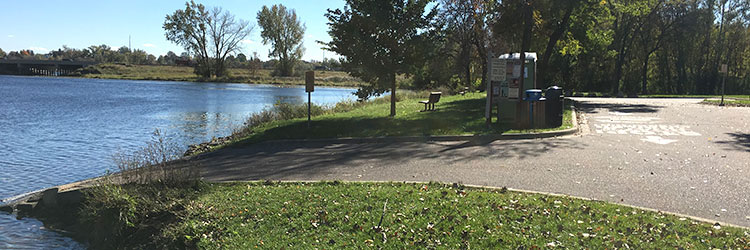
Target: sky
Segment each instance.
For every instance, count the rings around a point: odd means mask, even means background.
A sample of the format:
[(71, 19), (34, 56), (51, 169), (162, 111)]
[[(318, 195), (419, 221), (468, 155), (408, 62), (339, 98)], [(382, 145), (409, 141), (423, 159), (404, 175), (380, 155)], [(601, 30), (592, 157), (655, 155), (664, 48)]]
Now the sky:
[[(60, 48), (64, 45), (73, 48), (82, 49), (94, 45), (105, 44), (115, 49), (127, 45), (129, 35), (133, 49), (141, 49), (158, 57), (172, 51), (179, 55), (184, 49), (166, 40), (162, 26), (167, 15), (185, 7), (185, 1), (175, 0), (136, 0), (120, 1), (98, 0), (1, 0), (0, 5), (0, 48), (7, 52), (30, 49), (37, 53), (45, 53)], [(249, 21), (254, 28), (251, 34), (243, 43), (242, 53), (249, 56), (256, 52), (262, 60), (268, 60), (270, 45), (263, 45), (260, 36), (260, 28), (257, 24), (257, 14), (264, 5), (282, 4), (289, 8), (294, 9), (306, 29), (303, 45), (306, 49), (302, 60), (319, 60), (338, 57), (332, 52), (322, 50), (317, 41), (329, 42), (327, 20), (324, 15), (327, 9), (343, 8), (345, 4), (344, 0), (293, 0), (277, 1), (255, 0), (195, 0), (207, 7), (219, 7), (229, 12), (239, 19)]]

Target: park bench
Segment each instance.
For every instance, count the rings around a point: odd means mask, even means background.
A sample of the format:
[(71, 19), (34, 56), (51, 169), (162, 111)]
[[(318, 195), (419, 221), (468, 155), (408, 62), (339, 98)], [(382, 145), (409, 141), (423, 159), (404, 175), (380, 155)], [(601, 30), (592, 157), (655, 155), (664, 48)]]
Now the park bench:
[(435, 110), (435, 103), (438, 103), (440, 99), (440, 97), (442, 93), (440, 92), (431, 92), (428, 100), (420, 101), (418, 102), (425, 105), (425, 109), (422, 111)]

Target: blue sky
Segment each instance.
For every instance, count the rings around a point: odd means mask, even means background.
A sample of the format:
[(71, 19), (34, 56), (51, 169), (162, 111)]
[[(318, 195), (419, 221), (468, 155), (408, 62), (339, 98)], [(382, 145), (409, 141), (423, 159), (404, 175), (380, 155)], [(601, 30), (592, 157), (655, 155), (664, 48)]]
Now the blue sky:
[[(162, 26), (166, 15), (184, 7), (186, 1), (174, 0), (136, 0), (120, 1), (98, 0), (2, 0), (0, 4), (0, 48), (7, 52), (30, 48), (37, 53), (43, 53), (60, 48), (64, 45), (80, 49), (93, 45), (106, 44), (114, 48), (128, 45), (128, 35), (132, 36), (132, 48), (142, 49), (157, 56), (165, 54), (171, 50), (178, 54), (184, 50), (166, 40)], [(307, 27), (304, 40), (305, 53), (303, 60), (321, 60), (325, 57), (330, 58), (335, 56), (334, 52), (323, 51), (317, 41), (329, 41), (327, 20), (324, 16), (327, 9), (343, 8), (345, 2), (341, 0), (290, 0), (284, 1), (230, 0), (218, 1), (196, 0), (208, 7), (220, 7), (232, 13), (238, 18), (250, 21), (255, 27), (252, 33), (244, 43), (243, 53), (250, 55), (256, 51), (264, 61), (268, 58), (269, 47), (262, 44), (260, 36), (260, 29), (257, 25), (257, 12), (265, 5), (282, 4), (295, 10), (300, 19)]]

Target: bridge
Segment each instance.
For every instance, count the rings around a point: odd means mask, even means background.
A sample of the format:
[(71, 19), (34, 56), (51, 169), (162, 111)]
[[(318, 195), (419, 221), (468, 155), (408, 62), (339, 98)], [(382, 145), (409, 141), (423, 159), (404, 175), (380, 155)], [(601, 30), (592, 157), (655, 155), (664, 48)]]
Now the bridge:
[(62, 76), (69, 75), (77, 69), (96, 64), (96, 62), (88, 61), (80, 61), (64, 60), (60, 61), (52, 60), (46, 60), (0, 59), (0, 74), (25, 75), (35, 75), (58, 76)]

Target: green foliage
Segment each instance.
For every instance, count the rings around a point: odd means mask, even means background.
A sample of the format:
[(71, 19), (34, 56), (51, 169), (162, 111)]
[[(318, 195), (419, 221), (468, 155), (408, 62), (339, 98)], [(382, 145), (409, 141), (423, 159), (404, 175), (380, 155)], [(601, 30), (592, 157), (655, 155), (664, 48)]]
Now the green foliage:
[[(420, 48), (426, 41), (426, 35), (434, 31), (433, 20), (437, 12), (435, 8), (425, 13), (427, 7), (432, 1), (426, 0), (405, 1), (401, 0), (373, 1), (369, 0), (348, 0), (344, 9), (329, 10), (326, 16), (329, 21), (329, 33), (333, 41), (324, 44), (328, 50), (335, 52), (343, 57), (342, 65), (344, 70), (370, 84), (359, 89), (356, 93), (362, 100), (386, 92), (389, 88), (392, 95), (396, 95), (396, 75), (410, 73), (409, 69), (423, 59)], [(395, 97), (391, 105), (391, 117), (396, 115)]]
[(257, 17), (259, 25), (262, 28), (261, 35), (264, 44), (271, 44), (273, 49), (269, 52), (269, 57), (278, 58), (279, 62), (274, 75), (286, 76), (290, 76), (294, 75), (294, 69), (304, 52), (301, 42), (304, 36), (305, 27), (300, 21), (293, 9), (288, 10), (284, 5), (278, 4), (273, 6), (269, 9), (267, 6), (263, 6), (262, 10), (258, 12)]
[(5, 55), (7, 55), (5, 51), (3, 51), (0, 47), (0, 58), (3, 58), (7, 56)]

